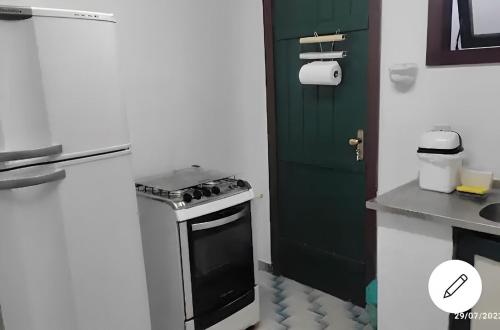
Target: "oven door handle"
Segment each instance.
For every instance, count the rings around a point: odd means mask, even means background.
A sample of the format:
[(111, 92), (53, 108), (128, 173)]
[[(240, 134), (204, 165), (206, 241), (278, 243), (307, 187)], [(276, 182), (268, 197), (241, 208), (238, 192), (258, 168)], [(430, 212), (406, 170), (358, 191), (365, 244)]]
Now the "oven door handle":
[(246, 215), (248, 206), (247, 208), (246, 206), (245, 209), (233, 215), (227, 217), (212, 221), (193, 224), (191, 225), (192, 229), (192, 231), (198, 231), (210, 229), (226, 225), (227, 224), (234, 222)]

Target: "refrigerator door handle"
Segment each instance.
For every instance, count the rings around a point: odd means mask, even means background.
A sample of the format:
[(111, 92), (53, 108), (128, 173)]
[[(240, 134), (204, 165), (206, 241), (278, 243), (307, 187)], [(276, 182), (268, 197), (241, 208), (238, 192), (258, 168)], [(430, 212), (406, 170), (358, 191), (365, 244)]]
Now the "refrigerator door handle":
[(56, 170), (56, 171), (46, 174), (41, 175), (22, 178), (9, 179), (5, 180), (0, 180), (0, 190), (4, 190), (15, 189), (33, 186), (39, 185), (56, 181), (63, 180), (66, 176), (66, 170)]
[(32, 9), (27, 7), (7, 6), (0, 6), (0, 20), (7, 20), (12, 21), (25, 20), (30, 18), (33, 16)]
[(5, 21), (21, 21), (26, 19), (30, 19), (34, 15), (31, 13), (31, 9), (27, 8), (19, 8), (21, 7), (16, 8), (0, 7), (0, 20)]
[(55, 155), (61, 154), (63, 152), (63, 148), (61, 144), (56, 145), (38, 149), (26, 150), (12, 151), (8, 151), (0, 152), (0, 162), (1, 162), (30, 159)]

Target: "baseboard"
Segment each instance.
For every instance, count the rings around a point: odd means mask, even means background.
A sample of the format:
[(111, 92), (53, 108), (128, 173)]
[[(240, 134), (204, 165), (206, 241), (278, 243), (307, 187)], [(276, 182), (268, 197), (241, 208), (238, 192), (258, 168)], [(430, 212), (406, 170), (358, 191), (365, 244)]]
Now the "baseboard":
[(264, 271), (269, 273), (274, 274), (274, 270), (273, 265), (263, 261), (259, 260), (258, 263), (258, 270), (260, 271)]

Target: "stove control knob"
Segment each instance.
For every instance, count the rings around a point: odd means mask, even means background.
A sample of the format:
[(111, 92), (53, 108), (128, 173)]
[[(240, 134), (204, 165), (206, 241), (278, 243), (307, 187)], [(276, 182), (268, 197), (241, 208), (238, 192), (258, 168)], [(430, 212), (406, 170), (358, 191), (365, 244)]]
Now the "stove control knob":
[(193, 197), (198, 200), (202, 198), (203, 194), (200, 190), (197, 189), (193, 191)]
[(220, 192), (221, 192), (219, 187), (215, 186), (213, 188), (212, 186), (211, 192), (216, 195), (220, 194)]
[(211, 190), (205, 187), (203, 187), (202, 190), (203, 195), (206, 197), (210, 197), (212, 193)]
[(183, 195), (183, 201), (187, 203), (190, 203), (191, 202), (193, 198), (191, 194), (187, 193), (186, 193), (184, 194)]
[(243, 180), (237, 180), (237, 186), (241, 188), (243, 188), (247, 187), (247, 183)]

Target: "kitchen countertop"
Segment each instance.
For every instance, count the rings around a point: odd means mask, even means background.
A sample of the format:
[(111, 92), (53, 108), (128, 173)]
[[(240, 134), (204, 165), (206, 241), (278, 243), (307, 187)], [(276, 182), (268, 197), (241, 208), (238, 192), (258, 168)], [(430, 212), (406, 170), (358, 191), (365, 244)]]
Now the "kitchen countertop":
[(419, 188), (418, 180), (414, 180), (395, 189), (366, 202), (366, 208), (374, 210), (399, 214), (421, 219), (428, 220), (449, 225), (456, 227), (500, 236), (500, 223), (487, 220), (481, 217), (479, 213), (482, 208), (490, 204), (496, 203), (500, 203), (500, 181), (495, 181), (491, 190), (486, 199), (482, 200), (461, 196), (456, 192), (449, 194), (423, 190)]

